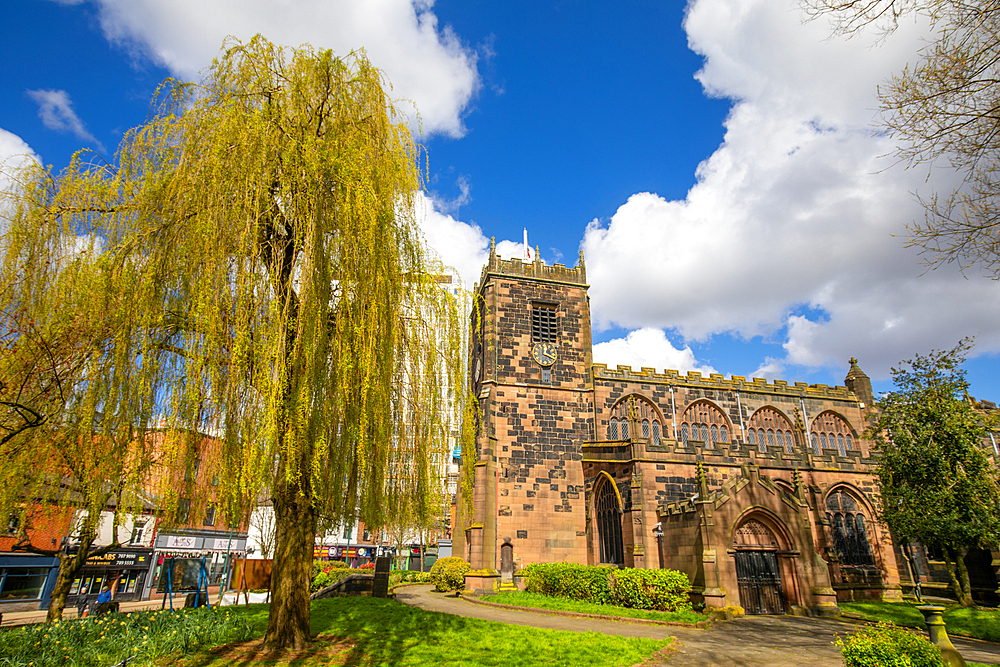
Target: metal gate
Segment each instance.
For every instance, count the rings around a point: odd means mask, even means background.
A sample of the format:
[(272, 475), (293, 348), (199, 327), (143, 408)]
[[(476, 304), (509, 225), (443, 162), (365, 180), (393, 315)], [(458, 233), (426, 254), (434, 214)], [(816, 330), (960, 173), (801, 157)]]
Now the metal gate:
[(735, 559), (740, 602), (747, 614), (785, 614), (785, 608), (776, 553), (768, 550), (736, 550)]

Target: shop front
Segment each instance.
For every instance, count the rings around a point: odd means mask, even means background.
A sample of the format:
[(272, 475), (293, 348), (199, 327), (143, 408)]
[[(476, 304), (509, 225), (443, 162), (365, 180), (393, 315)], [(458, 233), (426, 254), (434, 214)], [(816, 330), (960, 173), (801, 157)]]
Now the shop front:
[(58, 574), (59, 562), (57, 557), (23, 554), (0, 554), (0, 615), (5, 611), (23, 611), (49, 608), (51, 594)]
[(143, 599), (146, 583), (154, 553), (149, 549), (133, 549), (123, 548), (100, 555), (88, 558), (81, 571), (72, 583), (67, 600), (67, 605), (81, 607), (87, 600), (97, 597), (105, 585), (111, 584), (115, 601), (129, 601)]
[[(357, 568), (363, 565), (373, 563), (378, 554), (379, 547), (371, 545), (358, 545), (354, 546), (346, 545), (315, 545), (314, 550), (314, 560), (335, 560), (345, 562), (351, 567)], [(384, 547), (382, 551), (388, 551)]]
[(236, 558), (246, 558), (246, 547), (247, 537), (246, 533), (234, 533), (231, 537), (228, 532), (201, 532), (189, 534), (172, 534), (162, 533), (158, 535), (155, 544), (153, 576), (149, 581), (148, 587), (151, 588), (160, 578), (160, 572), (165, 561), (170, 558), (195, 559), (204, 558), (210, 586), (222, 585), (227, 570), (232, 571), (232, 565)]

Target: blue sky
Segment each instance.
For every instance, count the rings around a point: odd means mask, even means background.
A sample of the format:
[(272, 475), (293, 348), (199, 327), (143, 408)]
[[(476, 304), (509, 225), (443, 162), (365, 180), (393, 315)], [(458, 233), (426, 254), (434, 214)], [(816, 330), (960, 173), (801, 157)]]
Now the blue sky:
[(470, 282), (477, 278), (491, 235), (504, 255), (520, 255), (523, 228), (546, 262), (573, 264), (583, 248), (591, 286), (596, 361), (841, 384), (851, 354), (884, 390), (890, 365), (933, 348), (949, 348), (965, 335), (977, 336), (977, 356), (967, 364), (975, 396), (1000, 400), (1000, 285), (973, 271), (964, 276), (949, 266), (928, 272), (904, 245), (905, 225), (923, 214), (910, 193), (950, 188), (955, 176), (946, 168), (904, 170), (891, 160), (892, 140), (873, 131), (877, 116), (876, 86), (914, 57), (926, 28), (910, 21), (882, 44), (866, 34), (851, 40), (833, 39), (822, 21), (804, 22), (795, 4), (768, 0), (696, 0), (690, 3), (625, 0), (619, 3), (366, 0), (105, 0), (77, 1), (25, 0), (6, 8), (0, 84), (0, 157), (29, 152), (60, 169), (78, 147), (112, 152), (123, 132), (144, 121), (155, 86), (165, 77), (196, 78), (229, 33), (245, 39), (258, 32), (279, 43), (333, 48), (339, 54), (361, 46), (388, 75), (403, 114), (417, 105), (430, 166), (421, 207), (427, 241)]

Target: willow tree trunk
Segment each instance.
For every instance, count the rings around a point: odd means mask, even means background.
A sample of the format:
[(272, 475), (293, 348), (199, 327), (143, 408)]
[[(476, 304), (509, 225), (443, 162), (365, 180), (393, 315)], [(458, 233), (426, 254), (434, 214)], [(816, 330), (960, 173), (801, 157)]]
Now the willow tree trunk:
[(77, 553), (72, 555), (63, 552), (59, 556), (60, 564), (56, 582), (50, 598), (50, 604), (46, 616), (46, 623), (53, 623), (61, 620), (70, 588), (77, 574), (82, 570), (93, 542), (93, 537), (89, 535), (81, 535), (81, 540)]
[(309, 491), (308, 481), (303, 485), (300, 481), (309, 473), (304, 473), (295, 481), (281, 481), (275, 485), (273, 504), (276, 525), (275, 546), (271, 583), (272, 593), (268, 623), (264, 643), (271, 648), (302, 649), (310, 640), (310, 581), (316, 529), (316, 517)]

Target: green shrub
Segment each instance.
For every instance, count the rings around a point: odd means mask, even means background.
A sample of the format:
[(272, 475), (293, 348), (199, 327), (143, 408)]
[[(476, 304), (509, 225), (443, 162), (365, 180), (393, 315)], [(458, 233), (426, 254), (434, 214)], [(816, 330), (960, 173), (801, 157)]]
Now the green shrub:
[(847, 638), (846, 642), (839, 640), (835, 643), (842, 650), (844, 667), (943, 667), (940, 650), (922, 636), (888, 622), (881, 622), (874, 626), (865, 627)]
[(612, 604), (628, 608), (649, 609), (661, 611), (678, 612), (691, 609), (689, 595), (690, 583), (686, 574), (674, 570), (626, 568), (612, 571), (610, 584)]
[(471, 566), (463, 560), (459, 559), (459, 561), (450, 563), (443, 568), (442, 579), (448, 590), (461, 591), (465, 589), (465, 574), (471, 570)]
[(462, 557), (447, 557), (436, 560), (430, 571), (430, 581), (435, 584), (435, 589), (440, 592), (444, 592), (450, 590), (444, 576), (444, 572), (447, 567), (454, 563), (464, 562)]
[(611, 604), (611, 592), (609, 586), (609, 576), (616, 568), (609, 566), (590, 566), (566, 563), (539, 563), (526, 566), (522, 571), (528, 578), (527, 591), (556, 597), (593, 602), (599, 604)]
[(335, 579), (331, 577), (328, 573), (321, 571), (313, 577), (310, 586), (310, 592), (316, 592), (331, 584)]
[(528, 577), (527, 591), (556, 597), (624, 607), (677, 612), (691, 609), (688, 594), (691, 585), (685, 573), (669, 570), (651, 570), (605, 566), (590, 566), (565, 563), (529, 564), (522, 572)]
[(423, 573), (418, 571), (398, 570), (390, 571), (390, 577), (389, 579), (390, 587), (401, 583), (431, 583), (430, 573)]
[(310, 592), (316, 592), (346, 576), (345, 570), (349, 568), (348, 564), (342, 561), (330, 560), (332, 561), (314, 560), (312, 567), (312, 576), (310, 584)]

